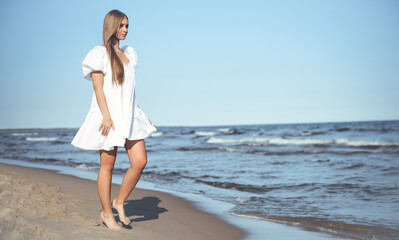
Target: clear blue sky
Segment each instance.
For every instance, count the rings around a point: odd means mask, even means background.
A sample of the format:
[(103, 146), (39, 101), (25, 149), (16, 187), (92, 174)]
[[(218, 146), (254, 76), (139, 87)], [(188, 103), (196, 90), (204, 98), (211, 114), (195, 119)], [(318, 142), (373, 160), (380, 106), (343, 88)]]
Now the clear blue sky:
[(93, 91), (91, 83), (83, 78), (80, 65), (87, 52), (95, 46), (102, 44), (102, 25), (104, 16), (110, 9), (119, 9), (129, 16), (129, 35), (120, 44), (134, 46), (140, 59), (137, 68), (137, 98), (143, 110), (156, 126), (185, 125), (216, 125), (380, 120), (399, 119), (399, 1), (374, 0), (294, 1), (216, 1), (212, 0), (194, 1), (39, 1), (1, 0), (0, 5), (0, 74), (0, 128), (25, 128), (80, 127), (88, 111)]

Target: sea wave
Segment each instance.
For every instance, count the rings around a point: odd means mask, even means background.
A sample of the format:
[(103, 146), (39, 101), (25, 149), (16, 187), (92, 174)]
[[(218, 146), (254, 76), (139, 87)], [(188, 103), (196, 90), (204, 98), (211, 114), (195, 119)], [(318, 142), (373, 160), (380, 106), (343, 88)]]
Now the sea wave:
[[(389, 186), (382, 188), (369, 185), (365, 185), (360, 183), (333, 183), (329, 184), (321, 183), (309, 183), (287, 184), (275, 184), (263, 185), (245, 184), (237, 182), (227, 181), (220, 181), (206, 180), (195, 178), (191, 178), (196, 180), (194, 182), (205, 184), (216, 188), (223, 189), (227, 189), (250, 193), (260, 194), (269, 192), (274, 191), (303, 191), (309, 193), (314, 192), (318, 192), (322, 191), (326, 193), (333, 194), (337, 194), (341, 192), (351, 193), (360, 193), (367, 196), (383, 196), (397, 191), (399, 187), (395, 186)], [(284, 165), (289, 162), (276, 162), (271, 164)]]
[(283, 135), (289, 137), (306, 136), (322, 135), (325, 133), (322, 131), (303, 131), (299, 133), (289, 133)]
[(219, 128), (218, 131), (223, 132), (225, 133), (230, 131), (230, 128)]
[(230, 152), (246, 152), (249, 150), (237, 148), (224, 147), (220, 147), (219, 150)]
[(304, 131), (306, 132), (302, 132), (301, 135), (303, 136), (307, 136), (314, 135), (314, 133), (309, 131)]
[(86, 170), (98, 170), (99, 168), (100, 167), (95, 165), (91, 166), (90, 166), (84, 163), (77, 165), (76, 168)]
[(212, 137), (207, 140), (207, 143), (212, 143), (221, 144), (226, 143), (230, 144), (241, 143), (253, 143), (251, 142), (260, 143), (267, 142), (271, 139), (269, 138), (252, 138), (242, 139), (238, 139), (220, 138)]
[[(196, 179), (195, 182), (204, 184), (218, 188), (236, 190), (241, 192), (256, 193), (264, 193), (269, 192), (275, 190), (279, 190), (283, 189), (285, 190), (290, 189), (295, 190), (308, 189), (308, 191), (314, 190), (320, 188), (321, 184), (312, 183), (290, 184), (275, 184), (267, 186), (268, 185), (262, 185), (244, 184), (235, 182), (219, 181), (208, 181), (200, 179)], [(330, 184), (334, 187), (346, 187), (349, 185), (342, 186), (338, 184)], [(329, 187), (328, 183), (326, 186)], [(352, 187), (352, 185), (349, 186)]]
[(241, 204), (246, 202), (251, 199), (247, 197), (237, 197), (235, 200), (236, 203)]
[(24, 136), (37, 135), (36, 131), (35, 133), (13, 133), (10, 135), (15, 136)]
[(59, 139), (58, 137), (28, 137), (27, 136), (26, 141), (55, 141)]
[(254, 149), (243, 149), (239, 148), (223, 147), (219, 147), (218, 150), (230, 152), (236, 152), (253, 153), (259, 153), (259, 152), (263, 153), (266, 151)]
[(399, 146), (399, 141), (388, 141), (370, 140), (354, 140), (342, 138), (340, 139), (336, 139), (335, 142), (337, 144), (343, 144), (351, 146)]
[(241, 131), (235, 128), (232, 129), (228, 128), (222, 128), (218, 129), (221, 135), (240, 135), (245, 133), (245, 131)]
[(162, 133), (164, 132), (155, 132), (150, 134), (152, 135), (150, 136), (154, 137), (158, 137), (164, 134)]
[(164, 181), (176, 181), (179, 179), (185, 178), (186, 179), (194, 179), (194, 177), (190, 176), (189, 176), (187, 171), (183, 171), (179, 172), (180, 171), (159, 171), (151, 170), (147, 170), (143, 172), (144, 179), (145, 178), (149, 178), (156, 179)]
[(225, 147), (219, 146), (221, 147), (192, 147), (188, 146), (176, 148), (175, 150), (180, 151), (186, 152), (195, 151), (218, 151), (216, 150), (234, 153), (258, 154), (262, 154), (268, 156), (274, 155), (278, 156), (293, 155), (324, 154), (349, 155), (368, 154), (373, 153), (369, 150), (332, 150), (328, 149), (318, 150), (304, 150), (306, 149), (292, 150), (282, 149), (281, 151), (277, 150), (271, 150), (264, 148), (254, 148), (253, 145), (255, 144), (247, 144), (251, 146), (250, 148), (246, 146), (238, 146), (232, 147), (234, 146)]
[(214, 181), (207, 181), (199, 179), (196, 179), (195, 182), (200, 183), (201, 183), (212, 186), (218, 188), (229, 189), (236, 190), (244, 192), (258, 193), (262, 193), (270, 191), (274, 189), (275, 188), (268, 188), (264, 186), (259, 186), (248, 184), (242, 184), (233, 182), (229, 182), (223, 181), (224, 182)]
[(291, 139), (275, 138), (271, 138), (269, 141), (270, 144), (284, 144), (303, 145), (319, 145), (330, 144), (334, 142), (332, 140), (314, 139)]
[(220, 148), (214, 147), (180, 147), (175, 150), (180, 151), (208, 151), (217, 150)]
[(259, 146), (259, 143), (265, 144), (284, 145), (327, 145), (332, 144), (352, 146), (399, 146), (399, 141), (392, 141), (370, 140), (361, 140), (345, 139), (343, 138), (331, 140), (327, 139), (297, 139), (275, 138), (249, 138), (243, 139), (221, 138), (212, 137), (207, 140), (207, 143), (214, 144), (240, 144), (244, 143), (245, 144)]
[(195, 134), (199, 136), (212, 136), (216, 134), (216, 132), (210, 132), (200, 131), (196, 131)]

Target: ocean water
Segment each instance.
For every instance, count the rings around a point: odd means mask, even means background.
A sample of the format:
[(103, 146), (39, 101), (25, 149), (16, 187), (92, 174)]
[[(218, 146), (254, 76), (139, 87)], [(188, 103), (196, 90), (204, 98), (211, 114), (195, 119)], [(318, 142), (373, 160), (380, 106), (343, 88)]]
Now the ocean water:
[[(227, 213), (238, 216), (278, 222), (300, 226), (311, 230), (324, 231), (358, 239), (399, 239), (399, 121), (377, 121), (373, 122), (351, 122), (295, 124), (253, 125), (194, 127), (157, 127), (158, 131), (146, 140), (148, 163), (141, 180), (155, 184), (158, 188), (204, 195), (210, 198), (235, 204)], [(70, 143), (78, 129), (2, 129), (0, 133), (0, 158), (67, 166), (96, 172), (99, 168), (99, 151), (88, 151), (76, 149)], [(119, 148), (114, 173), (122, 176), (130, 164), (124, 148)]]

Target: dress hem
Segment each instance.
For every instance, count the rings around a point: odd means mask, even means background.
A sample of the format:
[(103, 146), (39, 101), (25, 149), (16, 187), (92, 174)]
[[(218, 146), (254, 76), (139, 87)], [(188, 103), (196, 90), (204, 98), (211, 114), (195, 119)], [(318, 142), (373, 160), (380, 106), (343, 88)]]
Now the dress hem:
[[(124, 147), (124, 145), (113, 145), (111, 149), (101, 148), (84, 147), (78, 146), (72, 143), (71, 144), (71, 145), (79, 149), (84, 150), (102, 150), (111, 151), (112, 149), (112, 148), (116, 147)], [(147, 138), (151, 135), (152, 132), (149, 133), (143, 137), (138, 138), (134, 138), (130, 139), (126, 138), (125, 139), (124, 141), (126, 145), (126, 140), (143, 140)]]

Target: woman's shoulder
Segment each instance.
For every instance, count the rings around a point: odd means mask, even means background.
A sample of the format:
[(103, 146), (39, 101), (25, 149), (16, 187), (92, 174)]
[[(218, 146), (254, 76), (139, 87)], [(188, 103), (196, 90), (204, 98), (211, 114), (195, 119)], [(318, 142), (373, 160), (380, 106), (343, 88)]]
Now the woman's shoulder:
[(91, 52), (103, 54), (106, 53), (106, 49), (105, 46), (101, 45), (97, 45), (93, 47), (90, 51)]
[(126, 45), (122, 47), (122, 50), (125, 51), (134, 51), (134, 48), (131, 46)]
[(104, 46), (100, 45), (97, 45), (95, 46), (89, 50), (84, 59), (84, 61), (89, 62), (90, 62), (96, 59), (100, 59), (105, 60), (106, 58), (106, 48)]
[(96, 45), (87, 53), (82, 62), (81, 65), (83, 72), (83, 74), (86, 79), (91, 80), (91, 77), (90, 73), (94, 71), (101, 71), (105, 74), (107, 69), (108, 61), (108, 60), (105, 47), (100, 45)]
[(129, 46), (125, 45), (127, 46), (123, 46), (122, 49), (123, 53), (124, 52), (129, 56), (134, 59), (135, 59), (136, 63), (138, 58), (137, 55), (137, 53), (133, 47)]

